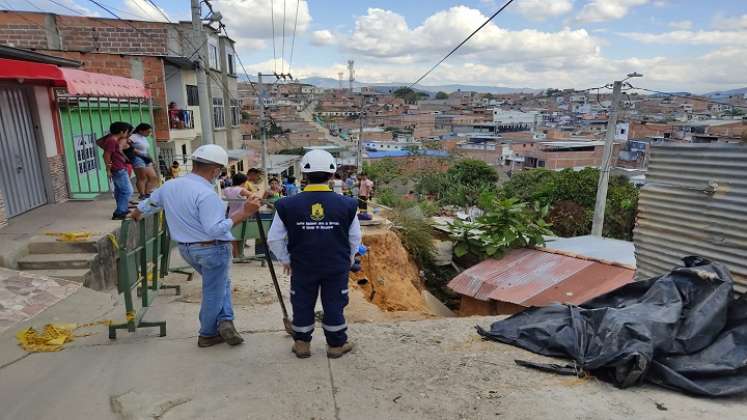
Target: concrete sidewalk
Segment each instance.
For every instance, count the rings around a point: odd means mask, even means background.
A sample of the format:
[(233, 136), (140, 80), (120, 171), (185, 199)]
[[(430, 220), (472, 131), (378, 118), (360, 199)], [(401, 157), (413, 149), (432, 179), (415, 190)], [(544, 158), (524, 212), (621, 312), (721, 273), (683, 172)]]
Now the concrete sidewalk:
[(16, 261), (25, 254), (29, 242), (34, 236), (43, 235), (48, 232), (62, 232), (81, 231), (94, 233), (94, 237), (100, 237), (119, 229), (122, 221), (112, 221), (111, 217), (115, 204), (110, 194), (102, 194), (99, 199), (88, 201), (70, 201), (62, 203), (46, 205), (28, 212), (12, 219), (6, 227), (0, 229), (0, 267), (15, 268)]
[[(234, 266), (233, 279), (236, 298), (236, 326), (244, 332), (245, 344), (232, 348), (224, 344), (205, 349), (196, 347), (199, 277), (188, 284), (180, 276), (168, 280), (184, 284), (185, 296), (177, 297), (165, 290), (145, 319), (168, 321), (168, 337), (158, 338), (156, 330), (140, 330), (134, 335), (121, 332), (117, 341), (110, 341), (101, 326), (95, 335), (78, 339), (59, 353), (24, 354), (15, 344), (10, 330), (0, 336), (0, 403), (2, 418), (13, 419), (310, 419), (603, 419), (742, 419), (747, 398), (711, 400), (693, 398), (649, 386), (620, 390), (594, 379), (582, 380), (537, 372), (516, 366), (513, 359), (548, 360), (506, 345), (482, 341), (474, 331), (474, 324), (488, 325), (494, 317), (351, 324), (350, 333), (358, 347), (353, 353), (337, 361), (325, 358), (321, 329), (317, 330), (311, 359), (299, 360), (290, 353), (291, 340), (282, 330), (281, 317), (266, 270), (255, 264)], [(51, 319), (70, 321), (89, 321), (100, 318), (122, 318), (122, 305), (112, 306), (112, 295), (81, 289), (85, 296), (77, 294), (46, 311), (30, 322), (38, 326)]]

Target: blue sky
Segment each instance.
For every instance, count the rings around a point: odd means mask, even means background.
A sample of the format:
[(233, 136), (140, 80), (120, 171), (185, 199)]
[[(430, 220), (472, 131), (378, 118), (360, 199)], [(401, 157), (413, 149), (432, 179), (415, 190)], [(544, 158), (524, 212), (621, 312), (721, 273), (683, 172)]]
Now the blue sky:
[[(635, 83), (650, 88), (700, 92), (747, 86), (747, 0), (515, 0), (505, 11), (422, 83), (427, 85), (454, 83), (540, 88), (549, 87), (585, 88), (604, 84), (635, 70), (645, 75)], [(415, 80), (502, 4), (501, 0), (448, 1), (444, 0), (389, 0), (371, 1), (349, 0), (213, 0), (214, 7), (221, 11), (248, 71), (288, 69), (296, 6), (300, 5), (292, 68), (297, 77), (318, 76), (336, 78), (348, 59), (355, 59), (358, 80), (370, 82), (409, 82)], [(123, 17), (162, 19), (147, 0), (99, 0), (104, 4), (115, 7)], [(188, 0), (154, 0), (173, 19), (189, 19)], [(34, 10), (31, 5), (52, 11), (71, 14), (45, 0), (10, 0), (16, 9)], [(84, 14), (105, 14), (87, 0), (57, 0)], [(283, 3), (286, 9), (286, 42), (284, 59), (281, 63)], [(271, 3), (274, 7), (276, 58), (273, 62)]]

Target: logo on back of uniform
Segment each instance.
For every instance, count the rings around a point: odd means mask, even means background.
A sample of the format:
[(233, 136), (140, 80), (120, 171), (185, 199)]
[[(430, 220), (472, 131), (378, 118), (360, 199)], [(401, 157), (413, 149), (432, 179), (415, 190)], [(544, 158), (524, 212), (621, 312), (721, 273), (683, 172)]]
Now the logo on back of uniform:
[(323, 220), (325, 216), (324, 213), (324, 209), (321, 203), (316, 203), (311, 206), (311, 219), (318, 222)]

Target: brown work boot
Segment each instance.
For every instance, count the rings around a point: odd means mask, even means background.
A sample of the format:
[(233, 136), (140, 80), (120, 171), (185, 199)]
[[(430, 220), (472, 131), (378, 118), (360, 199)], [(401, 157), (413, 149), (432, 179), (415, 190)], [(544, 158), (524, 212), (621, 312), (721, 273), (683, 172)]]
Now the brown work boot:
[(219, 322), (218, 330), (219, 334), (225, 341), (227, 343), (232, 346), (238, 345), (244, 342), (244, 340), (235, 328), (232, 320), (225, 320)]
[(311, 343), (299, 340), (295, 340), (292, 348), (292, 352), (299, 358), (309, 358), (311, 355), (310, 348), (310, 344)]
[(354, 346), (352, 342), (347, 342), (342, 345), (338, 347), (334, 347), (328, 346), (327, 351), (327, 357), (333, 359), (339, 358), (353, 350)]
[(210, 337), (203, 336), (199, 336), (198, 339), (198, 347), (204, 348), (205, 347), (209, 347), (214, 345), (219, 344), (224, 342), (224, 338), (219, 335)]

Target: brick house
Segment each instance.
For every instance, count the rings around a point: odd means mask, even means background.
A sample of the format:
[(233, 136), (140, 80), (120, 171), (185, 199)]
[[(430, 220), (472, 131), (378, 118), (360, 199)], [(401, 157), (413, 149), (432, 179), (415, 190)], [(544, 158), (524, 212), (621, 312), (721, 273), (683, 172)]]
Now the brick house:
[[(5, 11), (0, 14), (0, 44), (34, 51), (79, 62), (82, 70), (141, 80), (151, 91), (153, 102), (154, 136), (158, 143), (159, 152), (166, 161), (181, 159), (186, 164), (191, 150), (202, 142), (193, 56), (198, 44), (192, 38), (190, 22), (171, 23), (121, 20), (103, 18), (59, 15), (46, 13)], [(242, 149), (243, 143), (239, 126), (241, 117), (236, 73), (234, 41), (206, 25), (209, 73), (208, 84), (211, 103), (214, 142), (228, 149)], [(172, 102), (173, 113), (168, 111)]]

